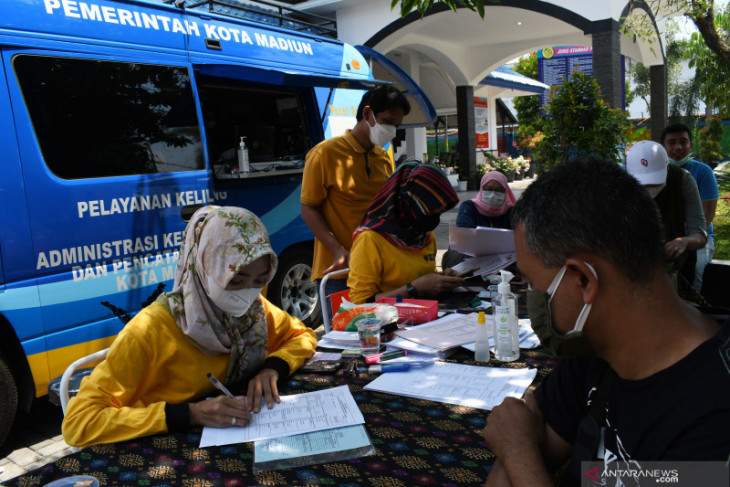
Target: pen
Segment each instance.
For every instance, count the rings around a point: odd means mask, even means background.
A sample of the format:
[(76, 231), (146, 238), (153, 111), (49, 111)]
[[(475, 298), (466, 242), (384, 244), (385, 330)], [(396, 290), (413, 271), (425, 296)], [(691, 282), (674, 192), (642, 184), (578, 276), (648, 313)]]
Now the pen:
[(407, 352), (404, 350), (396, 350), (398, 351), (393, 351), (375, 354), (367, 355), (365, 358), (365, 362), (368, 364), (372, 364), (400, 357), (407, 355)]
[(400, 363), (398, 364), (387, 364), (383, 365), (379, 364), (370, 365), (368, 368), (368, 373), (372, 374), (373, 373), (399, 372), (407, 371), (411, 368), (409, 363)]
[(216, 388), (221, 391), (227, 396), (235, 399), (235, 396), (211, 373), (207, 373), (207, 377), (209, 380), (214, 386)]

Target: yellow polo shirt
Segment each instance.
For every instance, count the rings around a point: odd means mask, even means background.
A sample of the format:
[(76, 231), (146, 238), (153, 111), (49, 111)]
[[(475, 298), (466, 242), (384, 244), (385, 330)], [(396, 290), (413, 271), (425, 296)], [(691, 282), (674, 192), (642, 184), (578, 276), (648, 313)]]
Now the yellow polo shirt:
[(431, 231), (431, 243), (420, 250), (416, 251), (400, 249), (389, 242), (378, 232), (371, 230), (366, 230), (358, 235), (355, 240), (351, 251), (350, 270), (347, 284), (350, 289), (349, 300), (354, 303), (361, 304), (377, 293), (390, 291), (406, 284), (423, 275), (436, 272), (435, 258), (437, 249), (435, 237)]
[[(388, 153), (380, 147), (376, 146), (368, 152), (356, 141), (349, 130), (343, 135), (322, 141), (309, 151), (306, 158), (302, 184), (301, 202), (310, 206), (319, 207), (334, 236), (349, 251), (352, 246), (352, 233), (360, 224), (369, 205), (382, 186), (394, 171), (394, 164)], [(333, 263), (333, 256), (319, 240), (315, 239), (312, 280), (322, 278), (322, 271)], [(371, 172), (367, 175), (365, 152)]]

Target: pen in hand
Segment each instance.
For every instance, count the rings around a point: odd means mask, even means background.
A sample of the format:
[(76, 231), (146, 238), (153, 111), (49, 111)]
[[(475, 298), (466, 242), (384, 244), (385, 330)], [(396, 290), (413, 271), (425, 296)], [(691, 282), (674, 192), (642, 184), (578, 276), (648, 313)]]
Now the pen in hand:
[(223, 393), (230, 398), (235, 398), (235, 396), (216, 378), (211, 372), (207, 373), (207, 377), (214, 387)]

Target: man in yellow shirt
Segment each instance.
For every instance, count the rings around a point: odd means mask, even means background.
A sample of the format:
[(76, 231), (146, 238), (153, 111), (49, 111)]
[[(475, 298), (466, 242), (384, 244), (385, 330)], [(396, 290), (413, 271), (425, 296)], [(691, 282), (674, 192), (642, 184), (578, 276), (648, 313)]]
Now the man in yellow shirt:
[[(355, 127), (344, 134), (321, 142), (308, 152), (303, 177), (301, 198), (303, 219), (315, 235), (315, 241), (312, 276), (313, 281), (320, 279), (327, 273), (348, 267), (353, 231), (359, 226), (367, 209), (373, 198), (394, 170), (392, 159), (382, 147), (391, 141), (403, 119), (410, 111), (410, 104), (402, 93), (391, 85), (380, 85), (365, 93), (357, 110)], [(328, 280), (326, 295), (346, 289), (346, 278)]]

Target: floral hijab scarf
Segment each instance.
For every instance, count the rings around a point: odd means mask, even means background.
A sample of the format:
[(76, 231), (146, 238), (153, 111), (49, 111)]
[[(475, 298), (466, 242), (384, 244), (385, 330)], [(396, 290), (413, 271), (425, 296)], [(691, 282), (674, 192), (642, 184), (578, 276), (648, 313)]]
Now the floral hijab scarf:
[(172, 291), (167, 296), (172, 315), (183, 333), (204, 353), (209, 355), (231, 353), (225, 383), (232, 383), (249, 377), (266, 359), (268, 342), (266, 317), (261, 297), (255, 300), (244, 315), (235, 317), (219, 309), (208, 297), (207, 282), (209, 276), (224, 289), (239, 271), (260, 257), (270, 255), (271, 266), (269, 280), (273, 277), (277, 264), (276, 254), (272, 250), (267, 232), (262, 222), (251, 212), (242, 208), (206, 206), (196, 211), (188, 224), (184, 233)]

